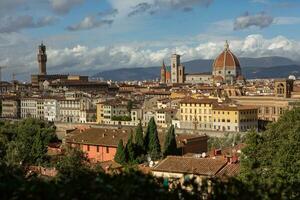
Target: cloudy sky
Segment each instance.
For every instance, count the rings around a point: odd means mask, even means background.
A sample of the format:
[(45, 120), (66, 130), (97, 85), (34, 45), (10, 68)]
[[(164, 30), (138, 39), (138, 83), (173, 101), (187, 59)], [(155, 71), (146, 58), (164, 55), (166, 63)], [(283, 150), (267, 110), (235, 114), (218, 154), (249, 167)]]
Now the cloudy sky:
[(300, 1), (296, 0), (0, 0), (0, 66), (7, 66), (3, 71), (3, 78), (10, 79), (13, 72), (18, 73), (24, 79), (29, 79), (29, 74), (37, 72), (36, 54), (38, 45), (43, 41), (47, 45), (48, 60), (47, 67), (49, 73), (71, 73), (91, 75), (95, 72), (111, 69), (127, 67), (143, 67), (160, 65), (163, 59), (168, 63), (170, 54), (176, 52), (183, 55), (182, 59), (185, 61), (202, 58), (214, 58), (224, 47), (224, 41), (229, 40), (231, 49), (239, 57), (284, 56), (300, 62)]

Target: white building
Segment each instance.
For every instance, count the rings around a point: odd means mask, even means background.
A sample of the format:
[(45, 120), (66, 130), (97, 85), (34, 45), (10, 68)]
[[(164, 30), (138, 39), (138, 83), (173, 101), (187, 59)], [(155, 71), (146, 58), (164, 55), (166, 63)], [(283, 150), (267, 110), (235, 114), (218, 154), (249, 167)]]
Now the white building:
[(165, 109), (160, 109), (156, 110), (155, 117), (155, 119), (157, 126), (163, 127), (165, 128), (171, 125), (173, 119), (176, 119), (177, 110), (176, 109), (164, 108)]
[(22, 98), (21, 101), (21, 118), (25, 118), (30, 117), (38, 119), (44, 119), (44, 100), (40, 98), (36, 97), (28, 97), (26, 98)]
[(212, 76), (211, 74), (203, 73), (196, 73), (194, 74), (186, 74), (185, 77), (185, 83), (198, 84), (206, 84), (210, 85), (213, 81)]
[(58, 100), (54, 98), (50, 99), (52, 98), (47, 98), (45, 99), (44, 100), (44, 119), (48, 121), (55, 122), (53, 121), (58, 121), (59, 119), (59, 109)]

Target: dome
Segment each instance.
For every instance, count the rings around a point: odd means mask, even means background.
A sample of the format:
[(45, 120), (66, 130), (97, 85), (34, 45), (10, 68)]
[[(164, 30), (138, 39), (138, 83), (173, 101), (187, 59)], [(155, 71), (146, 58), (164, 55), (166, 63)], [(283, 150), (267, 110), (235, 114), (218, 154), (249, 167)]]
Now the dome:
[(240, 64), (238, 58), (230, 51), (229, 46), (226, 40), (225, 48), (223, 52), (216, 58), (213, 64), (213, 71), (227, 70), (231, 70), (240, 69)]

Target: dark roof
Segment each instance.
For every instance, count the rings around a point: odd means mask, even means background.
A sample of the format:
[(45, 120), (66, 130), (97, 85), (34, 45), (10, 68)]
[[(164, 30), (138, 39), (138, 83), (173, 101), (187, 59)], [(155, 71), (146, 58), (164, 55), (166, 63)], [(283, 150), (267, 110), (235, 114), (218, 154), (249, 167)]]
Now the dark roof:
[(108, 146), (117, 147), (118, 144), (120, 139), (122, 139), (124, 144), (127, 142), (130, 131), (131, 130), (125, 129), (105, 129), (95, 128), (91, 128), (83, 131), (81, 131), (77, 129), (70, 134), (66, 139), (66, 143), (71, 143), (86, 144), (95, 145)]
[[(132, 130), (133, 134), (135, 133), (135, 130), (130, 129), (131, 128), (115, 129), (94, 128), (90, 128), (83, 131), (78, 130), (77, 128), (76, 130), (71, 132), (71, 133), (66, 139), (66, 143), (84, 144), (97, 145), (108, 146), (112, 146), (117, 147), (119, 140), (121, 139), (123, 140), (123, 144), (126, 144), (127, 140), (130, 135), (131, 131)], [(186, 134), (178, 134), (177, 136), (176, 134), (177, 147), (181, 147), (185, 145), (187, 143), (193, 140), (206, 140), (208, 139), (206, 135)], [(165, 138), (167, 131), (167, 130), (164, 132), (159, 132), (158, 136), (161, 147), (163, 147)]]
[(152, 171), (168, 172), (175, 173), (180, 173), (191, 174), (209, 176), (214, 176), (225, 166), (227, 162), (223, 159), (201, 158), (188, 157), (172, 156), (168, 156), (168, 157), (159, 163)]

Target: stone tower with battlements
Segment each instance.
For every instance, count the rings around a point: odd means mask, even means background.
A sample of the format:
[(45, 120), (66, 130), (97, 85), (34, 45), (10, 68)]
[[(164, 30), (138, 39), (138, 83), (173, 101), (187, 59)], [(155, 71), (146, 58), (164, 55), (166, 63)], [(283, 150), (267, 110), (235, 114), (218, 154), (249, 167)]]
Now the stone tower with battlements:
[(39, 44), (39, 49), (38, 51), (37, 58), (39, 65), (39, 75), (46, 75), (47, 73), (46, 68), (47, 56), (46, 51), (46, 47), (42, 42), (40, 46)]

